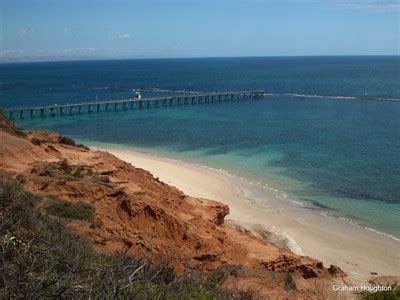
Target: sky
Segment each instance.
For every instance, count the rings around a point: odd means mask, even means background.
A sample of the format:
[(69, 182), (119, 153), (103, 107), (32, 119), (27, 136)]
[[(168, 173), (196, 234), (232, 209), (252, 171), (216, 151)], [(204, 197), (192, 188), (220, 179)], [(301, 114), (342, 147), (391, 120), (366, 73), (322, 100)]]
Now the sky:
[(202, 57), (269, 56), (337, 55), (400, 55), (400, 0), (137, 0), (0, 0), (0, 61), (72, 60), (77, 59), (148, 58)]

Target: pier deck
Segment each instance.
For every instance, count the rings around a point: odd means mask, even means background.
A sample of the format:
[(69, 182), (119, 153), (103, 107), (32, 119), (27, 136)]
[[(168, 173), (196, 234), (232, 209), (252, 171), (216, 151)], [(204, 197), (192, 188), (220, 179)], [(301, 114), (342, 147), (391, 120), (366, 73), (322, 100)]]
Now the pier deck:
[(152, 98), (136, 100), (132, 99), (110, 100), (105, 101), (87, 102), (53, 105), (26, 107), (17, 107), (3, 109), (11, 121), (18, 117), (22, 119), (26, 117), (31, 118), (39, 117), (44, 118), (47, 116), (53, 117), (60, 116), (78, 115), (83, 113), (104, 112), (139, 109), (155, 107), (181, 106), (191, 104), (212, 103), (216, 103), (224, 101), (247, 100), (261, 99), (264, 98), (264, 91), (260, 90), (255, 90), (251, 91), (230, 92), (195, 94), (176, 96)]

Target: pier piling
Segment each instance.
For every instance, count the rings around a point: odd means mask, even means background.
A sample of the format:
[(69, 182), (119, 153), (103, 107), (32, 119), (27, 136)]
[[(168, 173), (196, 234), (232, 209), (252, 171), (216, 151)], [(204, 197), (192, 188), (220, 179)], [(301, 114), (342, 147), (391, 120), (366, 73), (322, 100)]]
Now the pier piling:
[[(136, 108), (142, 109), (145, 107), (149, 108), (153, 107), (155, 108), (173, 106), (179, 106), (191, 104), (214, 103), (232, 101), (259, 99), (264, 98), (264, 91), (260, 90), (256, 90), (252, 91), (230, 92), (219, 92), (189, 95), (155, 98), (136, 100), (129, 99), (89, 102), (85, 102), (70, 104), (63, 104), (33, 107), (13, 108), (7, 108), (3, 111), (7, 113), (10, 120), (14, 120), (16, 114), (23, 120), (25, 111), (30, 118), (34, 118), (37, 110), (41, 118), (45, 118), (47, 116), (55, 117), (57, 115), (61, 116), (70, 115), (70, 116), (74, 115), (74, 109), (77, 108), (77, 112), (80, 116), (82, 109), (89, 114), (93, 112), (99, 113), (103, 111), (108, 112), (110, 111), (110, 105), (114, 105), (114, 111), (118, 111), (120, 107), (123, 111), (132, 110)], [(66, 109), (69, 113), (65, 114)]]

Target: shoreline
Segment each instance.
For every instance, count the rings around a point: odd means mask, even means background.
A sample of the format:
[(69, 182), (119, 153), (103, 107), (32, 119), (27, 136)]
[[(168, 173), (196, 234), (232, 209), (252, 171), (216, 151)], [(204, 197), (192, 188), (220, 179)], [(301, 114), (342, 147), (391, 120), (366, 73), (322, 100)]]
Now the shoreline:
[(283, 201), (286, 196), (282, 191), (282, 197), (277, 197), (275, 189), (259, 186), (242, 178), (236, 177), (222, 170), (143, 152), (131, 147), (114, 144), (102, 143), (91, 143), (86, 141), (92, 148), (108, 152), (127, 162), (139, 168), (145, 169), (166, 183), (176, 187), (190, 196), (215, 200), (229, 205), (230, 213), (226, 218), (226, 222), (232, 222), (249, 229), (264, 232), (266, 238), (279, 245), (286, 246), (296, 254), (309, 256), (321, 260), (327, 267), (331, 264), (337, 265), (345, 271), (353, 281), (361, 283), (373, 278), (372, 272), (382, 276), (399, 275), (400, 263), (400, 242), (392, 238), (387, 234), (371, 229), (366, 228), (303, 206), (295, 201), (287, 199)]

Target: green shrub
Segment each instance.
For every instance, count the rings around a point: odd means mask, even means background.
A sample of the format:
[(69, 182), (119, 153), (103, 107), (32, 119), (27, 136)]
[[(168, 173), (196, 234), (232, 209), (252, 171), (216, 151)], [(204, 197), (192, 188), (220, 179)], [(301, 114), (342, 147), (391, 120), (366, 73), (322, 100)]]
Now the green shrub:
[(83, 144), (77, 144), (75, 145), (79, 148), (81, 148), (85, 150), (90, 150), (90, 148)]
[(62, 144), (73, 146), (76, 146), (76, 144), (74, 140), (68, 137), (60, 135), (58, 138), (58, 142)]
[(186, 272), (178, 276), (169, 266), (160, 264), (153, 265), (139, 258), (132, 257), (122, 253), (110, 255), (99, 254), (95, 252), (81, 239), (67, 229), (61, 219), (49, 218), (46, 213), (35, 210), (36, 196), (26, 193), (15, 181), (0, 180), (0, 299), (30, 299), (53, 298), (82, 299), (231, 299), (252, 299), (255, 295), (249, 291), (231, 290), (225, 290), (219, 286), (209, 285), (204, 275), (196, 272)]
[(90, 204), (82, 202), (74, 203), (63, 201), (57, 200), (47, 206), (46, 205), (46, 210), (49, 214), (60, 217), (70, 219), (88, 220), (92, 218), (94, 209)]
[(293, 277), (293, 274), (289, 272), (288, 271), (285, 275), (285, 289), (288, 290), (296, 290), (296, 283)]
[(82, 144), (76, 144), (74, 140), (71, 138), (64, 136), (60, 135), (58, 138), (58, 142), (62, 144), (73, 146), (87, 150), (90, 148)]
[(38, 146), (41, 145), (41, 141), (40, 140), (36, 138), (32, 138), (31, 141), (31, 143)]
[(82, 178), (85, 176), (83, 175), (84, 167), (82, 166), (77, 166), (72, 175), (77, 178)]
[(365, 293), (362, 295), (362, 299), (365, 300), (396, 300), (400, 299), (400, 286), (396, 285), (393, 285), (391, 291), (380, 291), (372, 293)]
[(93, 174), (92, 176), (91, 174), (91, 179), (95, 182), (108, 186), (110, 186), (111, 181), (109, 177), (110, 176), (105, 175)]

